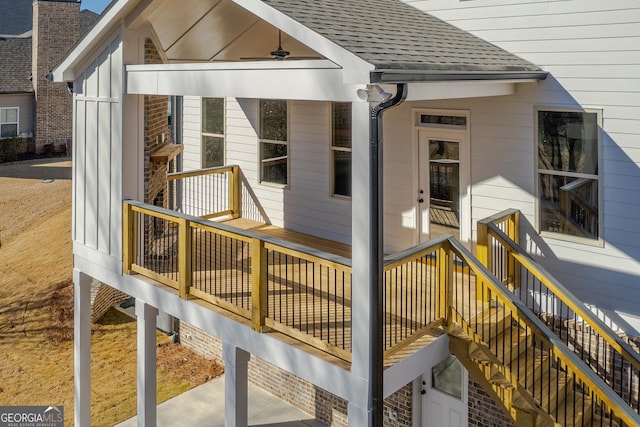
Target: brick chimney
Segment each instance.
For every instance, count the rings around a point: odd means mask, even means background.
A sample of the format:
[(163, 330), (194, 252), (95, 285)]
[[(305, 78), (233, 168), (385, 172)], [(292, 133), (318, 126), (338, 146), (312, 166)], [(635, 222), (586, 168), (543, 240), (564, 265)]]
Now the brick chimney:
[(37, 154), (69, 151), (72, 137), (72, 97), (68, 93), (66, 83), (54, 83), (46, 80), (46, 76), (61, 60), (80, 37), (80, 0), (34, 0), (33, 5), (32, 64), (32, 78), (35, 94), (35, 128), (34, 137)]

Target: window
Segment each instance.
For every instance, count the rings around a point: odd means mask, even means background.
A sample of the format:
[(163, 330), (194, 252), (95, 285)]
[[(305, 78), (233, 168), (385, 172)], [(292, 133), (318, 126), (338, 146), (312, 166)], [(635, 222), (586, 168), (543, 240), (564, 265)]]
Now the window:
[(224, 147), (225, 141), (224, 131), (225, 129), (225, 103), (224, 98), (202, 98), (202, 167), (205, 168), (220, 166), (224, 165), (225, 159)]
[(261, 182), (283, 185), (288, 185), (288, 133), (287, 100), (259, 100), (259, 107), (260, 120), (259, 125), (260, 153), (260, 161), (261, 165), (260, 178)]
[(18, 126), (19, 108), (0, 108), (0, 138), (7, 138), (14, 137), (18, 135)]
[(600, 113), (592, 111), (537, 110), (538, 182), (540, 232), (550, 232), (596, 240), (600, 238), (600, 202), (599, 191), (601, 186), (599, 172), (599, 135)]
[(449, 395), (459, 400), (463, 400), (463, 388), (462, 384), (463, 378), (463, 374), (462, 365), (455, 356), (450, 355), (432, 368), (432, 388)]
[(351, 116), (351, 103), (332, 103), (332, 141), (331, 145), (332, 185), (332, 195), (351, 197), (351, 174), (352, 140), (351, 129), (352, 125)]

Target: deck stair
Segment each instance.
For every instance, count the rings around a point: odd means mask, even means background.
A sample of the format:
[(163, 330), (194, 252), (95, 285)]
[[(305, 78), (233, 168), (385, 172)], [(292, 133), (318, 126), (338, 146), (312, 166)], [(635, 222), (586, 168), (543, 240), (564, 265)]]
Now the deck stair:
[(518, 245), (519, 212), (510, 209), (478, 223), (478, 258), (490, 273), (491, 277), (477, 268), (476, 292), (479, 302), (467, 304), (469, 308), (453, 305), (448, 331), (450, 338), (450, 349), (484, 390), (511, 416), (516, 426), (639, 426), (640, 390), (640, 354), (555, 279)]
[(454, 326), (449, 331), (451, 352), (457, 357), (474, 378), (492, 398), (510, 414), (517, 426), (578, 426), (595, 425), (620, 426), (619, 422), (597, 412), (592, 400), (574, 380), (573, 376), (564, 368), (552, 360), (548, 346), (541, 340), (536, 341), (535, 336), (526, 334), (521, 326), (509, 315), (502, 315), (503, 310), (493, 308), (484, 311), (472, 319), (466, 327)]

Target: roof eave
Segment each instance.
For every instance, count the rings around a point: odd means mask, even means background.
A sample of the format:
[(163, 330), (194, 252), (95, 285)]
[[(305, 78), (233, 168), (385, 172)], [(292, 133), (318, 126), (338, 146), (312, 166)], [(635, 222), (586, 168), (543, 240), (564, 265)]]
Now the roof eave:
[(549, 73), (541, 70), (537, 71), (472, 71), (422, 70), (400, 69), (378, 69), (370, 72), (370, 83), (402, 83), (423, 82), (446, 81), (475, 81), (480, 80), (484, 81), (499, 80), (545, 80)]

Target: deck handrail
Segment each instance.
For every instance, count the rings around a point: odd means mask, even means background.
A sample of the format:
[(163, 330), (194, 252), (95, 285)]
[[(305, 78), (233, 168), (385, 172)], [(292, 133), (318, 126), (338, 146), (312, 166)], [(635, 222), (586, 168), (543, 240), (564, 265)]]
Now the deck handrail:
[(521, 248), (517, 245), (501, 230), (494, 223), (490, 222), (486, 224), (494, 238), (498, 239), (501, 243), (511, 251), (511, 255), (524, 267), (544, 284), (557, 297), (583, 319), (587, 321), (590, 326), (606, 339), (609, 344), (619, 352), (625, 356), (628, 360), (636, 369), (640, 369), (640, 354), (633, 350), (629, 344), (625, 342), (608, 326), (590, 310), (586, 306), (543, 267)]
[(168, 181), (190, 177), (206, 175), (230, 172), (239, 165), (226, 165), (224, 166), (219, 166), (188, 171), (177, 172), (169, 173), (166, 176)]
[[(516, 210), (504, 211), (478, 222), (478, 247), (482, 252), (486, 250), (487, 255), (482, 261), (498, 277), (506, 276), (505, 281), (512, 293), (517, 294), (542, 321), (547, 323), (555, 334), (566, 341), (567, 346), (571, 340), (573, 349), (598, 376), (633, 409), (638, 413), (640, 405), (640, 354), (627, 342), (556, 279), (526, 251), (518, 243), (519, 228), (513, 229), (508, 226), (521, 214)], [(536, 311), (536, 304), (540, 304), (540, 308)]]
[(351, 269), (351, 259), (315, 248), (288, 241), (249, 230), (245, 230), (230, 226), (223, 223), (208, 221), (210, 220), (195, 217), (179, 212), (133, 200), (125, 200), (124, 204), (157, 214), (169, 218), (175, 218), (184, 220), (204, 227), (208, 227), (217, 229), (244, 237), (248, 239), (258, 239), (271, 244), (299, 252), (303, 254), (324, 259)]
[(553, 350), (580, 380), (589, 386), (605, 404), (609, 408), (615, 408), (615, 414), (630, 426), (640, 425), (640, 416), (591, 369), (572, 351), (562, 341), (558, 336), (549, 329), (523, 302), (518, 299), (501, 283), (495, 277), (489, 269), (470, 253), (468, 249), (455, 239), (448, 239), (448, 244), (453, 252), (462, 258), (476, 274), (477, 278), (490, 287), (492, 292), (499, 296), (503, 303), (516, 313), (519, 321), (523, 322), (529, 327), (542, 339), (552, 346)]
[[(210, 208), (206, 209), (201, 206), (189, 206), (193, 210), (205, 210), (195, 216), (208, 219), (229, 215), (233, 218), (241, 217), (241, 174), (239, 165), (225, 165), (189, 171), (176, 172), (167, 174), (166, 178), (173, 197), (176, 205), (175, 210), (185, 202), (184, 193), (191, 193), (192, 199), (200, 203), (205, 199), (212, 197), (210, 201), (217, 209)], [(180, 181), (183, 186), (189, 186), (188, 190), (178, 191)], [(219, 191), (209, 194), (212, 185)], [(228, 177), (225, 182), (224, 178), (216, 178), (217, 174)], [(220, 204), (224, 205), (226, 209), (219, 209)], [(209, 177), (209, 181), (205, 180)], [(192, 185), (191, 181), (195, 181)]]

